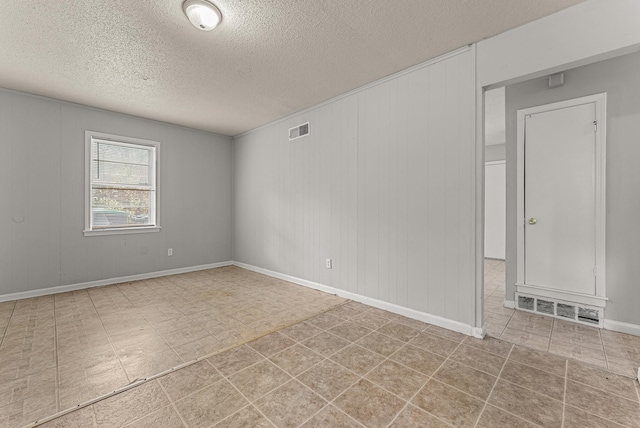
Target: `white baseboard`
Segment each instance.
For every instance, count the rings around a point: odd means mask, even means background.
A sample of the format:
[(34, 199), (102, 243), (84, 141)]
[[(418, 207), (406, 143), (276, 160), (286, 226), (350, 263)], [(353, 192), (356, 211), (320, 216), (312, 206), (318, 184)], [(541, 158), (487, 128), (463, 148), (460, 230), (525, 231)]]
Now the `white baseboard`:
[(638, 336), (640, 336), (640, 325), (611, 320), (605, 319), (604, 322), (604, 329), (628, 334)]
[(127, 276), (112, 278), (81, 283), (52, 287), (48, 288), (8, 294), (0, 295), (0, 302), (23, 299), (61, 293), (96, 287), (154, 278), (209, 269), (233, 265), (231, 261), (225, 262), (215, 263), (167, 270)]
[(480, 338), (484, 337), (484, 329), (475, 327), (456, 321), (408, 308), (398, 305), (321, 284), (262, 268), (240, 262), (233, 261), (233, 265), (249, 270), (307, 287), (352, 300), (374, 307), (434, 325), (475, 337)]
[(514, 309), (516, 308), (515, 301), (508, 300), (504, 300), (504, 306), (505, 308)]

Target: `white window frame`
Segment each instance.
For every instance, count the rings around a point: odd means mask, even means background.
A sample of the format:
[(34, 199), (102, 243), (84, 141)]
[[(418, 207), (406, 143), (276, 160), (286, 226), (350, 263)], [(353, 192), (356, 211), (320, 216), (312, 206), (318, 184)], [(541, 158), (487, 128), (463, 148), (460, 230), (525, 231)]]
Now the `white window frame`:
[[(160, 173), (159, 169), (160, 161), (160, 142), (130, 137), (121, 136), (87, 130), (85, 133), (85, 217), (84, 236), (99, 236), (125, 234), (133, 234), (158, 232), (161, 230), (160, 223), (160, 214), (159, 210), (160, 202)], [(147, 226), (123, 227), (103, 229), (92, 229), (92, 212), (91, 207), (92, 199), (91, 195), (92, 177), (91, 145), (94, 138), (109, 141), (117, 144), (155, 147), (155, 162), (154, 166), (155, 184), (155, 204), (150, 208), (155, 211), (155, 225)]]

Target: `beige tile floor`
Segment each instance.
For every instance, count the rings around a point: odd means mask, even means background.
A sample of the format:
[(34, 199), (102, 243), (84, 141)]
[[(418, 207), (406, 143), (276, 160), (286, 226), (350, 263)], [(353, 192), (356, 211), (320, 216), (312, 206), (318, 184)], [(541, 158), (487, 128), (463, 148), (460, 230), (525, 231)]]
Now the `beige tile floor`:
[(342, 303), (344, 299), (235, 267), (216, 269), (29, 299), (0, 303), (0, 426), (17, 427), (111, 392), (131, 383), (216, 351), (245, 342), (324, 311)]
[(505, 262), (497, 260), (485, 260), (485, 318), (487, 325), (487, 333), (491, 336), (529, 347), (580, 361), (627, 376), (635, 377), (640, 366), (640, 337), (618, 333), (589, 326), (526, 312), (504, 308), (505, 284)]
[(219, 354), (47, 423), (45, 427), (363, 427), (640, 427), (640, 389), (634, 380), (595, 368), (586, 364), (496, 339), (479, 340), (356, 303), (350, 302), (303, 322)]
[[(344, 300), (236, 268), (221, 269), (16, 302), (0, 305), (0, 333), (4, 329), (0, 355), (0, 426), (16, 427), (65, 409), (80, 401), (171, 367), (195, 355), (206, 355), (266, 333), (258, 339), (210, 357), (43, 424), (49, 427), (109, 427), (310, 426), (449, 426), (468, 427), (521, 426), (580, 427), (621, 426), (640, 427), (640, 402), (637, 381), (589, 365), (497, 339), (476, 339), (353, 302), (343, 304)], [(276, 331), (312, 313), (319, 315)]]

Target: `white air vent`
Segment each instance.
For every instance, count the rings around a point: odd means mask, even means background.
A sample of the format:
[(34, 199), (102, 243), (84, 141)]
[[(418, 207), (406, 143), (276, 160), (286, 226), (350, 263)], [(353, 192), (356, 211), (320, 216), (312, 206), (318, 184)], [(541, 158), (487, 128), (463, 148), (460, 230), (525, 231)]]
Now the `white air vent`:
[(555, 313), (554, 302), (552, 301), (547, 300), (537, 299), (536, 307), (536, 311), (542, 313), (550, 315), (554, 315)]
[(582, 308), (578, 308), (578, 320), (584, 322), (598, 325), (600, 320), (599, 311), (594, 309)]
[(289, 140), (291, 141), (305, 136), (309, 134), (309, 122), (290, 128), (289, 131)]
[(575, 305), (566, 304), (560, 303), (558, 303), (556, 308), (557, 312), (557, 316), (565, 318), (574, 319), (576, 318), (576, 309)]
[(517, 308), (523, 310), (573, 321), (579, 323), (602, 327), (604, 319), (603, 308), (590, 307), (585, 305), (571, 302), (558, 301), (553, 299), (539, 297), (539, 296), (516, 293)]
[(531, 297), (523, 296), (518, 296), (518, 308), (533, 311), (534, 309), (535, 299)]

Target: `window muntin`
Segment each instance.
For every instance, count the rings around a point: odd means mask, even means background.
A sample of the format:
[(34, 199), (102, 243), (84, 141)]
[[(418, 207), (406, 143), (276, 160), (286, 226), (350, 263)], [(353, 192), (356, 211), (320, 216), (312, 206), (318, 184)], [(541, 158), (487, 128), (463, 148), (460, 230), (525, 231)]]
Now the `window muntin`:
[(91, 132), (87, 132), (87, 196), (88, 194), (85, 234), (113, 232), (157, 231), (159, 229), (157, 211), (157, 163), (159, 143), (150, 141)]

